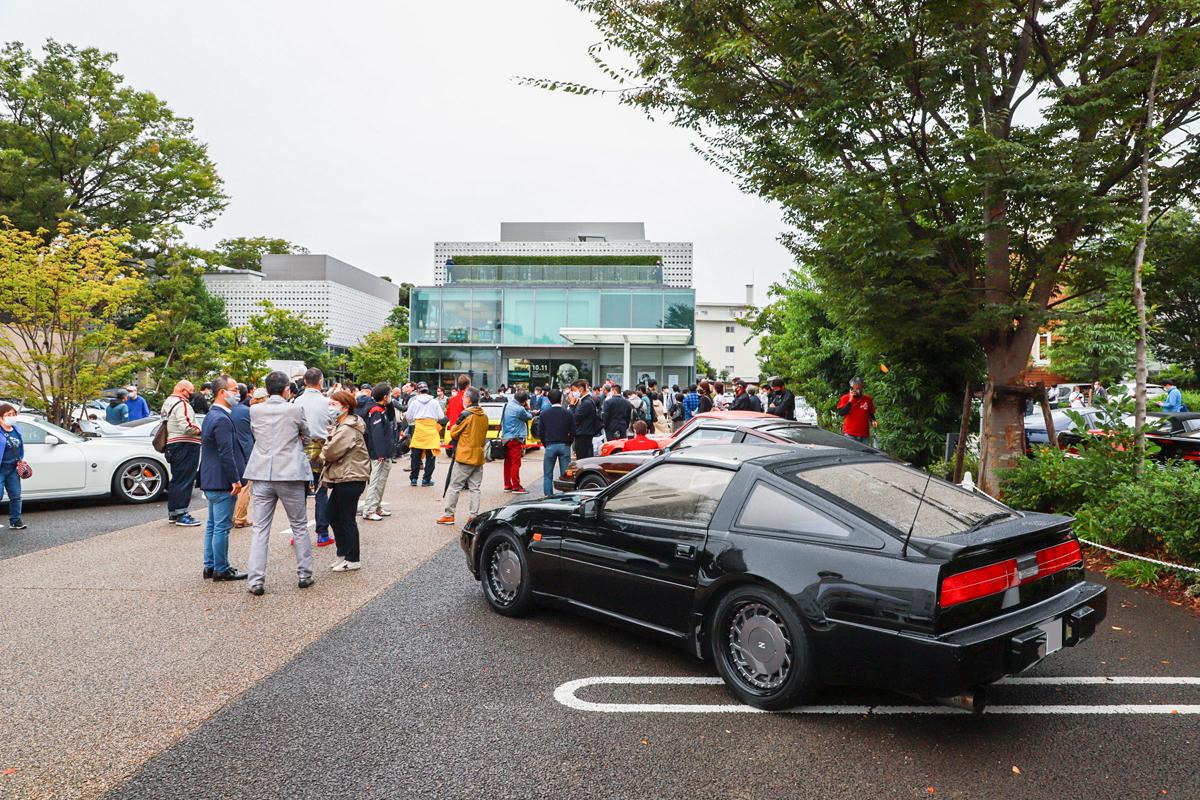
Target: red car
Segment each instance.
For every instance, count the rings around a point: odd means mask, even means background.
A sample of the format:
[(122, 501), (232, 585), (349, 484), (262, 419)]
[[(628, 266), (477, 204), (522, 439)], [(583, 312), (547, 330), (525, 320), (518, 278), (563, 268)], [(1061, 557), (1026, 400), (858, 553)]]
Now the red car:
[[(694, 415), (675, 431), (667, 434), (648, 434), (648, 438), (658, 442), (660, 448), (666, 447), (689, 431), (691, 427), (699, 421), (708, 420), (753, 420), (766, 418), (780, 419), (769, 414), (759, 412), (739, 411), (713, 411)], [(606, 456), (622, 452), (626, 439), (617, 439), (604, 442), (601, 446), (599, 456)]]

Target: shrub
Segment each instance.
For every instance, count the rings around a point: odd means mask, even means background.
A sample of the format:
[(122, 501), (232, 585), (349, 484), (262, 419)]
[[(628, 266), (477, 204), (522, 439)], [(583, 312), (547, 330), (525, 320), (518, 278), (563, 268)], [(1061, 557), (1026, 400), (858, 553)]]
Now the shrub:
[(1037, 448), (1033, 458), (1024, 459), (1015, 468), (1002, 472), (1001, 487), (1004, 501), (1015, 507), (1043, 512), (1073, 514), (1089, 501), (1102, 498), (1116, 485), (1132, 479), (1135, 470), (1136, 454), (1130, 449), (1119, 449), (1110, 441), (1091, 437), (1081, 445), (1078, 458), (1052, 447)]
[[(953, 479), (954, 467), (954, 458), (948, 461), (944, 460), (933, 461), (925, 469), (936, 477), (949, 481)], [(978, 480), (979, 473), (978, 466), (978, 455), (968, 450), (964, 455), (964, 472), (970, 472), (974, 480)]]
[(1187, 563), (1200, 563), (1200, 479), (1200, 468), (1187, 463), (1175, 463), (1162, 467), (1147, 466), (1138, 480), (1127, 480), (1112, 485), (1109, 491), (1092, 497), (1077, 513), (1076, 530), (1081, 537), (1099, 542), (1137, 548), (1162, 548), (1172, 557)]

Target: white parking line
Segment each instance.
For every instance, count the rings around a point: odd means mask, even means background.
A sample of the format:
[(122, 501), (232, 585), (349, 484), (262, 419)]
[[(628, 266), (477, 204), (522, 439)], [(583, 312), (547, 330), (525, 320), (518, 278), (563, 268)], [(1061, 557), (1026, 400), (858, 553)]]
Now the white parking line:
[[(741, 704), (612, 703), (582, 700), (576, 696), (578, 691), (586, 687), (598, 685), (718, 685), (724, 682), (718, 677), (666, 676), (647, 677), (627, 676), (597, 676), (568, 681), (555, 689), (554, 697), (557, 702), (573, 710), (606, 713), (772, 713)], [(1089, 714), (1114, 715), (1145, 714), (1200, 714), (1200, 705), (1147, 704), (1079, 705), (1056, 704), (1052, 705), (991, 705), (986, 707), (986, 714), (1076, 715)], [(924, 715), (969, 714), (966, 710), (934, 705), (814, 705), (795, 708), (781, 713), (839, 715)], [(1016, 685), (1200, 685), (1200, 677), (1138, 677), (1070, 676), (1058, 678), (1007, 678), (1002, 683)]]

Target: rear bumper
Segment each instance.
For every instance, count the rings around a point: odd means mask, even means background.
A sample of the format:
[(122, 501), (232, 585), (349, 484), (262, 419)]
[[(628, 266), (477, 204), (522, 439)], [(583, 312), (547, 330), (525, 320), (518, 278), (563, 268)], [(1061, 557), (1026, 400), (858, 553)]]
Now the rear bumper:
[(1089, 638), (1106, 614), (1106, 588), (1097, 584), (1084, 582), (1034, 605), (979, 624), (937, 636), (877, 631), (878, 636), (868, 637), (875, 642), (877, 653), (893, 652), (895, 656), (885, 673), (888, 687), (927, 698), (955, 696), (1025, 670), (1047, 657), (1047, 646), (1053, 647), (1058, 642), (1049, 640), (1045, 629), (1062, 624), (1061, 647), (1072, 647)]
[(556, 492), (571, 492), (576, 491), (577, 488), (573, 479), (560, 478), (553, 479), (553, 486)]

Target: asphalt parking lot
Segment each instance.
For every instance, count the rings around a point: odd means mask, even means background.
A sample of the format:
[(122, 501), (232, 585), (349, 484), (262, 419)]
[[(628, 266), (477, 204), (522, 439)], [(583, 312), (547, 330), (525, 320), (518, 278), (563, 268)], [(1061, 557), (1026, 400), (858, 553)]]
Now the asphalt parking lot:
[[(449, 545), (142, 768), (108, 796), (115, 798), (310, 797), (670, 798), (861, 797), (1061, 798), (1200, 797), (1200, 620), (1149, 595), (1110, 584), (1109, 616), (1091, 641), (1053, 656), (1027, 675), (1038, 680), (996, 687), (991, 701), (1000, 713), (910, 712), (911, 700), (882, 693), (830, 689), (820, 704), (840, 711), (763, 714), (723, 708), (731, 702), (707, 666), (670, 647), (566, 614), (546, 611), (518, 621), (488, 611), (455, 543)], [(606, 676), (687, 679), (693, 683), (607, 683), (586, 680)], [(1101, 676), (1140, 679), (1131, 683), (1094, 683)]]

